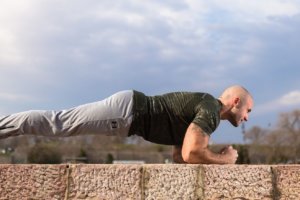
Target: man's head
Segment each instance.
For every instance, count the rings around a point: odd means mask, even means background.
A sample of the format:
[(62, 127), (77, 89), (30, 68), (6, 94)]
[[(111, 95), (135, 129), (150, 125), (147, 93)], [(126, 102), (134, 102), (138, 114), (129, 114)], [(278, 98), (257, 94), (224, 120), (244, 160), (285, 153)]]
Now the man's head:
[(234, 85), (225, 89), (219, 98), (223, 105), (221, 112), (221, 119), (225, 119), (229, 121), (233, 126), (239, 126), (243, 121), (247, 121), (249, 113), (252, 109), (253, 105), (253, 99), (249, 92), (243, 87), (238, 85)]

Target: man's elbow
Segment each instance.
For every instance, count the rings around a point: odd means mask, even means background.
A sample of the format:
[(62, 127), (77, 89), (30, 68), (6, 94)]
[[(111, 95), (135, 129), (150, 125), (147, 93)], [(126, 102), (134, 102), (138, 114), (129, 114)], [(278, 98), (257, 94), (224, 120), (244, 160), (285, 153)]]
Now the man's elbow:
[(182, 155), (183, 161), (189, 164), (195, 164), (196, 162), (195, 161), (195, 157), (193, 153), (191, 152), (187, 152), (189, 153), (186, 153)]
[(192, 151), (187, 151), (182, 153), (182, 157), (184, 161), (185, 162), (189, 164), (202, 164), (206, 163), (205, 160), (201, 154), (198, 151), (194, 151), (190, 150)]

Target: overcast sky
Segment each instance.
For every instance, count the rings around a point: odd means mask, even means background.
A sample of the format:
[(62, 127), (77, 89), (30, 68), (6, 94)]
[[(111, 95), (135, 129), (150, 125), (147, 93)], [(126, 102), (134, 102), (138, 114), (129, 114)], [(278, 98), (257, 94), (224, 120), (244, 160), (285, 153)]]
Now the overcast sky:
[[(0, 116), (31, 109), (62, 109), (102, 99), (120, 90), (133, 89), (141, 91), (149, 95), (154, 95), (174, 91), (194, 91), (207, 92), (217, 97), (225, 87), (235, 84), (241, 84), (251, 92), (255, 100), (255, 105), (250, 116), (250, 121), (246, 123), (246, 130), (256, 125), (266, 128), (275, 126), (280, 113), (299, 109), (300, 103), (300, 0), (253, 0), (249, 1), (233, 0), (163, 0), (142, 1), (138, 0), (29, 0), (25, 1), (15, 0), (0, 0)], [(228, 122), (223, 122), (211, 139), (215, 142), (242, 142), (241, 128), (232, 127)]]

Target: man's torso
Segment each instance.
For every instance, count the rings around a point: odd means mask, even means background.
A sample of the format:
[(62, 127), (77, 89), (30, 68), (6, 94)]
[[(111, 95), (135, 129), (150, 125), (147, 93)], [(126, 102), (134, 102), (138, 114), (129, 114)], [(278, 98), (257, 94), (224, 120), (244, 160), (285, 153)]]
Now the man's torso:
[(181, 145), (186, 131), (190, 123), (193, 122), (200, 126), (209, 136), (219, 125), (220, 119), (219, 114), (221, 107), (220, 103), (212, 96), (206, 93), (180, 92), (168, 93), (163, 95), (153, 96), (146, 96), (142, 93), (134, 91), (134, 103), (133, 110), (134, 118), (128, 135), (136, 134), (151, 142), (170, 145)]

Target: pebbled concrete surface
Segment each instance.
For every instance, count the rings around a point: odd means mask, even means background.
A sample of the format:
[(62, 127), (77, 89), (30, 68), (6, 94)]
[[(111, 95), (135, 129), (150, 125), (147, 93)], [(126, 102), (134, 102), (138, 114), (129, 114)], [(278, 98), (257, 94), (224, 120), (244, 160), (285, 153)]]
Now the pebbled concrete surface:
[(142, 165), (72, 165), (70, 168), (71, 172), (69, 178), (69, 199), (125, 199), (123, 200), (132, 199), (141, 199), (142, 195), (141, 180), (142, 182)]
[(242, 200), (259, 199), (273, 199), (273, 187), (271, 170), (271, 166), (239, 165), (203, 165), (204, 193), (204, 199), (238, 199)]
[(300, 199), (300, 169), (299, 165), (292, 165), (288, 166), (274, 166), (272, 167), (274, 175), (274, 191), (276, 198), (273, 199), (288, 199), (286, 200), (293, 199)]
[(198, 165), (185, 165), (175, 164), (173, 165), (146, 165), (144, 169), (144, 199), (148, 200), (167, 199), (189, 199), (191, 200), (200, 198), (202, 194), (201, 184), (201, 180), (199, 176), (199, 171), (200, 169)]
[(84, 200), (111, 200), (116, 199), (127, 200), (132, 199), (163, 200), (167, 199), (200, 200), (228, 199), (249, 200), (261, 199), (288, 200), (300, 200), (300, 165), (203, 165), (155, 164), (149, 165), (145, 164), (141, 165), (119, 164), (111, 165), (91, 164), (69, 165), (65, 164), (59, 165), (7, 165), (0, 165), (0, 200), (17, 200), (21, 199), (36, 200), (40, 199), (63, 200), (69, 199)]
[(66, 186), (66, 165), (0, 165), (0, 200), (8, 199), (6, 200), (35, 199), (63, 199), (65, 194)]

